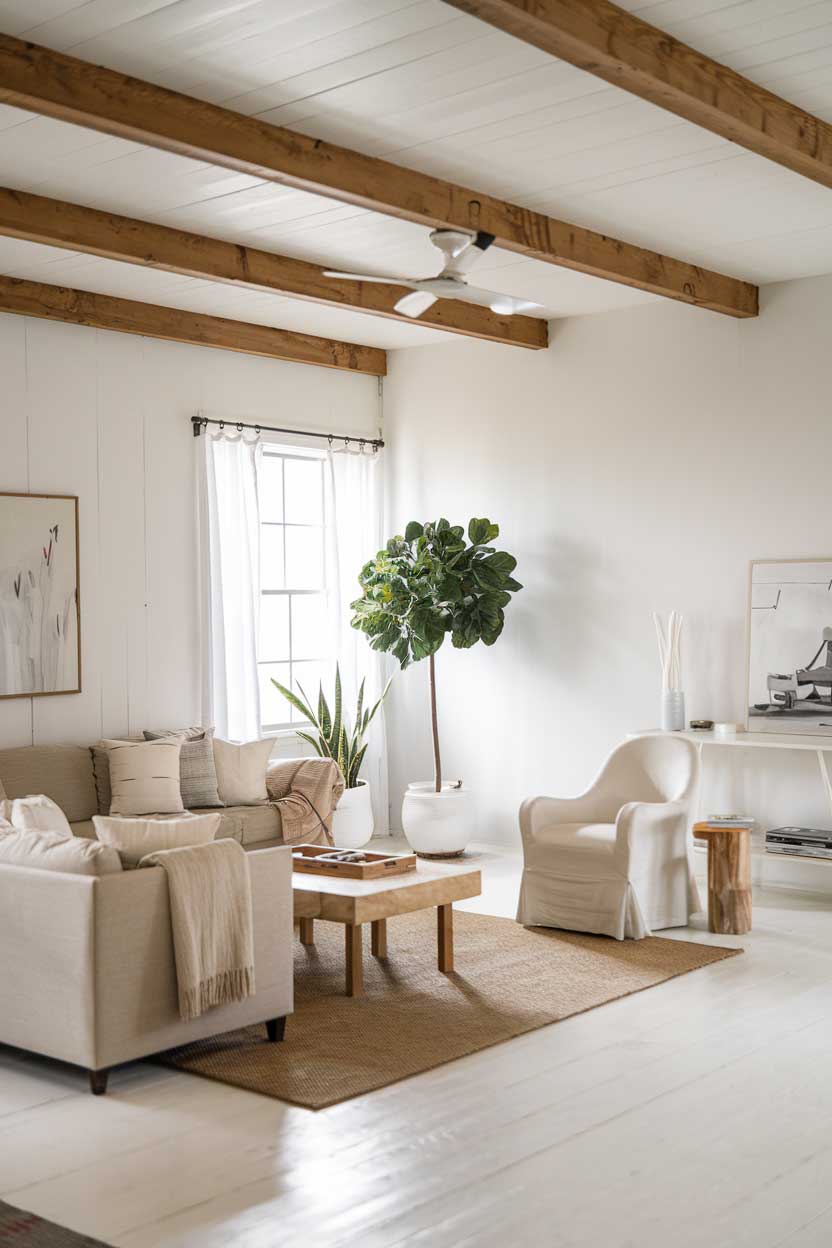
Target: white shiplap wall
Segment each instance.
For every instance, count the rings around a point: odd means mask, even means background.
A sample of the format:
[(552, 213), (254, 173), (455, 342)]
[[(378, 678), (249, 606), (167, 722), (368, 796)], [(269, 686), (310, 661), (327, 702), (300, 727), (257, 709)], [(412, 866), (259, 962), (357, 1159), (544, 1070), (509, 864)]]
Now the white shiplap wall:
[(0, 314), (0, 490), (78, 494), (80, 511), (83, 691), (78, 695), (0, 701), (0, 747), (32, 743), (85, 742), (158, 724), (199, 722), (194, 446), (189, 417), (199, 412), (277, 424), (375, 435), (380, 409), (375, 378)]

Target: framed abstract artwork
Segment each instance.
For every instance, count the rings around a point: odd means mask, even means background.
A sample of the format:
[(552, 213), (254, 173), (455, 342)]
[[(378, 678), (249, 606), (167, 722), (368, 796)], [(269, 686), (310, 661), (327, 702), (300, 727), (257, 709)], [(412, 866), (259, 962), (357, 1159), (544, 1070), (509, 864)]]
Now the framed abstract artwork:
[(0, 698), (10, 698), (75, 693), (81, 692), (78, 498), (73, 496), (0, 493)]
[(752, 562), (750, 571), (748, 637), (748, 729), (754, 731), (832, 735), (832, 557), (828, 558)]

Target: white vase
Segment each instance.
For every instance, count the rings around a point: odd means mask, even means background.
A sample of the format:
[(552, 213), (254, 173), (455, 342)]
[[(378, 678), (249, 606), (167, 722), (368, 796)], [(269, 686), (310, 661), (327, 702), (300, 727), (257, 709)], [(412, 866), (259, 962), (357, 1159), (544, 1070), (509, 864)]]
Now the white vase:
[(402, 806), (402, 824), (405, 835), (412, 849), (421, 857), (434, 858), (456, 857), (464, 852), (472, 832), (470, 791), (447, 784), (437, 793), (432, 781), (409, 783)]
[(357, 787), (345, 789), (333, 815), (332, 833), (336, 848), (355, 849), (365, 845), (372, 837), (374, 825), (370, 788), (366, 781), (359, 780)]
[(684, 692), (677, 690), (663, 691), (661, 709), (661, 728), (665, 731), (682, 731), (685, 727), (685, 705)]

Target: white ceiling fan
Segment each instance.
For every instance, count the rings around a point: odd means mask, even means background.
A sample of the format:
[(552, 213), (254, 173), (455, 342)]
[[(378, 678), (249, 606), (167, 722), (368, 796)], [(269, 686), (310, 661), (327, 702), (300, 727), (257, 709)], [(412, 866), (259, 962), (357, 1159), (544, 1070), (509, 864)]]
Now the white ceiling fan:
[(395, 305), (395, 311), (413, 318), (418, 318), (440, 298), (450, 298), (488, 307), (498, 315), (510, 315), (543, 310), (542, 306), (534, 302), (474, 287), (468, 284), (467, 275), (478, 259), (494, 243), (494, 236), (487, 233), (445, 229), (432, 231), (430, 235), (431, 243), (444, 255), (445, 263), (437, 276), (421, 280), (395, 275), (386, 276), (335, 271), (326, 271), (325, 276), (347, 280), (409, 286), (414, 293), (403, 296)]

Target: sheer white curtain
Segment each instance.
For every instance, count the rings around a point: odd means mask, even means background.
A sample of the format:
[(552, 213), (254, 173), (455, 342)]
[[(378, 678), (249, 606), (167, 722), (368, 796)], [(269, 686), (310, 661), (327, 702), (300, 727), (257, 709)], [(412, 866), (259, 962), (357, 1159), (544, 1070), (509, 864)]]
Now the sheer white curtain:
[(252, 741), (262, 736), (257, 659), (260, 594), (260, 530), (257, 477), (260, 448), (257, 437), (207, 428), (197, 441), (200, 523), (200, 546), (203, 694), (202, 723), (215, 725), (218, 736), (237, 741)]
[[(357, 577), (363, 565), (381, 548), (383, 539), (383, 451), (331, 448), (328, 457), (328, 588), (335, 654), (340, 665), (345, 708), (351, 723), (359, 684), (366, 677), (365, 706), (372, 706), (384, 688), (386, 664), (384, 656), (371, 649), (366, 635), (350, 627), (351, 614), (349, 603), (361, 595)], [(383, 709), (381, 709), (369, 729), (366, 752), (361, 775), (371, 785), (376, 835), (386, 835), (389, 829), (387, 753)]]

